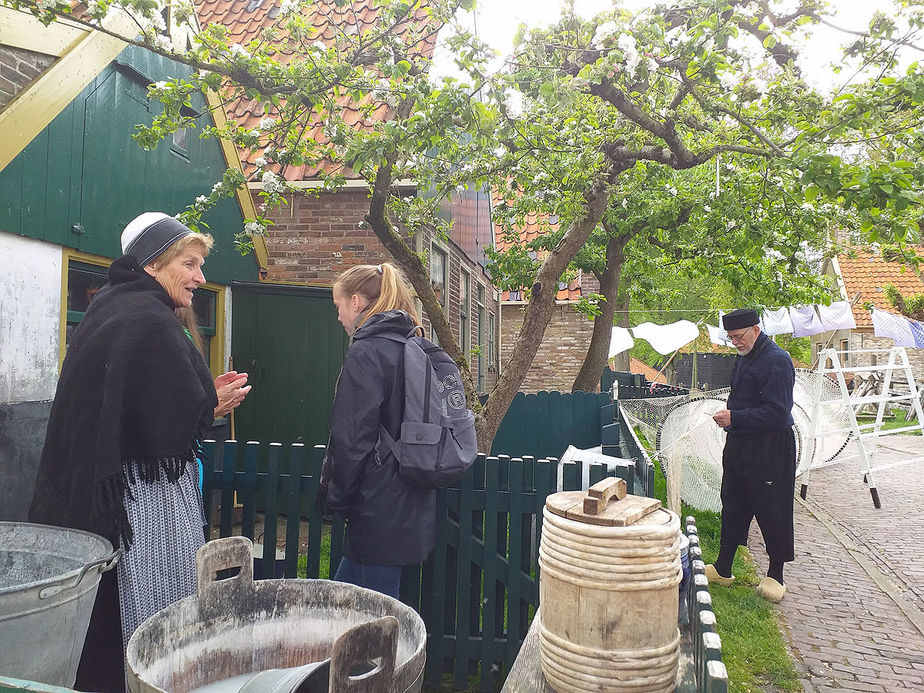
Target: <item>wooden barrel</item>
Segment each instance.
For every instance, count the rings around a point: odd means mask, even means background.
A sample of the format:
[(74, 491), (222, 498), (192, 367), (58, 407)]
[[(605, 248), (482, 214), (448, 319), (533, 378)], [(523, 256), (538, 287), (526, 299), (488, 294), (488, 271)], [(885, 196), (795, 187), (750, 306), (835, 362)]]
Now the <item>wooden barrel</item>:
[(625, 495), (625, 481), (609, 479), (594, 485), (588, 492), (567, 492), (550, 495), (545, 506), (540, 549), (540, 619), (539, 638), (542, 669), (550, 686), (560, 693), (608, 692), (629, 691), (635, 693), (673, 691), (679, 662), (678, 587), (682, 577), (679, 516), (661, 506), (657, 499)]

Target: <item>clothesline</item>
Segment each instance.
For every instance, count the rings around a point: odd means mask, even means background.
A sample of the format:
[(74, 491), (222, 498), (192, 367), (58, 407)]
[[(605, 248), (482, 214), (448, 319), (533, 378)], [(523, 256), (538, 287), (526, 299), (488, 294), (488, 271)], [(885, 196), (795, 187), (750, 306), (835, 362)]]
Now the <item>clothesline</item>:
[[(856, 327), (850, 301), (839, 301), (828, 306), (822, 305), (793, 306), (764, 311), (760, 323), (761, 331), (771, 336), (779, 334), (791, 334), (795, 337), (810, 336), (831, 330), (852, 329)], [(686, 320), (680, 320), (666, 325), (659, 325), (649, 322), (630, 328), (616, 326), (612, 328), (609, 359), (633, 347), (635, 338), (645, 339), (659, 354), (666, 355), (679, 349), (693, 341), (699, 336), (699, 325)], [(705, 324), (712, 343), (724, 346), (732, 346), (725, 330), (720, 327), (724, 309), (717, 309), (719, 317), (719, 326)], [(913, 340), (913, 330), (909, 327), (906, 334)], [(924, 325), (919, 332), (924, 343)]]
[[(856, 329), (851, 301), (837, 301), (827, 306), (819, 305), (792, 306), (764, 310), (759, 323), (762, 332), (770, 336), (790, 333), (795, 337), (811, 336), (830, 331)], [(667, 355), (694, 341), (700, 334), (699, 326), (704, 320), (694, 323), (684, 319), (665, 325), (658, 325), (648, 321), (630, 329), (617, 326), (612, 327), (609, 359), (633, 347), (635, 339), (644, 339), (660, 354)], [(896, 346), (924, 348), (924, 323), (873, 307), (871, 315), (875, 336), (893, 339)], [(719, 326), (704, 323), (712, 343), (729, 347), (733, 346), (721, 324), (724, 309), (718, 309)]]

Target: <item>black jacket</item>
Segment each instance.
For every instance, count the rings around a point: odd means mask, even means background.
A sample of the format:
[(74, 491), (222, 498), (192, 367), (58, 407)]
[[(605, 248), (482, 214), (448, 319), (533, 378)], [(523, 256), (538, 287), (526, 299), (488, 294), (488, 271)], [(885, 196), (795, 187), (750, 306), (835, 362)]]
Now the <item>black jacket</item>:
[(50, 416), (29, 517), (30, 521), (92, 531), (118, 545), (120, 536), (130, 544), (132, 536), (123, 501), (128, 486), (136, 474), (147, 479), (162, 475), (175, 482), (194, 455), (194, 438), (210, 423), (217, 399), (211, 373), (174, 314), (174, 303), (161, 285), (141, 268), (131, 255), (113, 261), (109, 271), (110, 283), (96, 294), (70, 344), (63, 365)]
[(731, 379), (731, 390), (726, 407), (732, 412), (731, 425), (724, 430), (731, 434), (755, 434), (782, 431), (793, 427), (792, 409), (795, 374), (791, 356), (761, 332), (749, 354), (737, 357)]
[(426, 559), (434, 546), (436, 491), (409, 486), (399, 479), (396, 459), (389, 454), (382, 463), (376, 453), (380, 421), (394, 438), (398, 438), (404, 405), (403, 344), (380, 335), (391, 332), (406, 336), (413, 326), (410, 316), (400, 310), (372, 315), (356, 332), (345, 358), (337, 388), (330, 420), (330, 439), (328, 453), (331, 477), (328, 489), (328, 506), (348, 519), (344, 554), (356, 562), (378, 565), (401, 565), (417, 563)]

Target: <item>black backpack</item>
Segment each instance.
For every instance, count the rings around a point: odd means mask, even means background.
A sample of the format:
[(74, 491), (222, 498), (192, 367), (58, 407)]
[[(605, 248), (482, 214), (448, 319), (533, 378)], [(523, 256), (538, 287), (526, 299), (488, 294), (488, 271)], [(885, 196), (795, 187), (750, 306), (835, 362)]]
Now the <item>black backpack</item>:
[(459, 369), (453, 359), (441, 348), (417, 333), (422, 327), (414, 327), (405, 338), (391, 334), (381, 336), (404, 343), (404, 372), (405, 400), (399, 441), (395, 440), (382, 425), (379, 430), (379, 459), (383, 461), (389, 452), (397, 459), (401, 479), (410, 485), (427, 488), (444, 488), (459, 482), (476, 458), (478, 453), (473, 411), (468, 408)]

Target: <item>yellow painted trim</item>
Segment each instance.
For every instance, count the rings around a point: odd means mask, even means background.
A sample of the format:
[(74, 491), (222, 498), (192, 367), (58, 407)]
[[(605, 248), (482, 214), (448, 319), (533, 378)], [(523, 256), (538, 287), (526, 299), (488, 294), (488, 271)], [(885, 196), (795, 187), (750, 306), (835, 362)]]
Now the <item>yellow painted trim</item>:
[(59, 373), (66, 353), (67, 299), (67, 290), (69, 266), (71, 261), (78, 261), (106, 268), (114, 261), (110, 258), (90, 254), (65, 247), (62, 253), (61, 305), (59, 324)]
[(6, 167), (124, 48), (125, 42), (99, 32), (88, 32), (33, 84), (18, 95), (0, 114), (0, 171)]
[(207, 283), (202, 286), (216, 292), (215, 317), (215, 334), (209, 347), (209, 354), (210, 370), (213, 376), (217, 377), (226, 371), (224, 346), (225, 342), (225, 303), (227, 296), (227, 287), (222, 285)]
[[(220, 129), (226, 125), (227, 117), (224, 108), (215, 92), (207, 91), (206, 96), (215, 125)], [(236, 191), (236, 196), (243, 215), (247, 218), (256, 218), (257, 212), (250, 191), (246, 185)], [(219, 141), (228, 167), (244, 171), (236, 146), (221, 137)], [(254, 251), (260, 270), (265, 271), (268, 265), (268, 253), (264, 236), (255, 236), (253, 239)]]
[(89, 30), (69, 23), (65, 20), (59, 20), (46, 27), (30, 13), (6, 7), (0, 7), (0, 45), (8, 46), (47, 55), (60, 56), (67, 52), (77, 41), (85, 37)]

